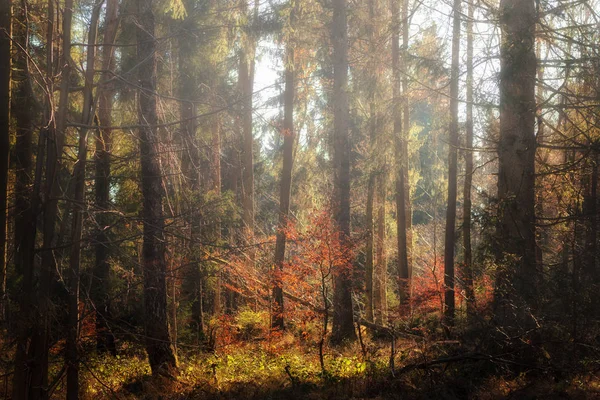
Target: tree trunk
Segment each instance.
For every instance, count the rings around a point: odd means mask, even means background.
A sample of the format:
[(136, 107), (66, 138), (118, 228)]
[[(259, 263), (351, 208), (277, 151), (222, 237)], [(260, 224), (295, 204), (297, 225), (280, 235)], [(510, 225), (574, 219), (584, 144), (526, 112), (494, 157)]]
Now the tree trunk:
[[(294, 44), (292, 39), (288, 37), (285, 71), (284, 111), (283, 132), (284, 139), (283, 148), (283, 161), (280, 186), (280, 198), (279, 215), (274, 264), (276, 269), (275, 274), (273, 292), (274, 305), (272, 323), (272, 328), (281, 330), (285, 329), (284, 321), (283, 284), (281, 275), (285, 258), (286, 236), (286, 230), (288, 226), (292, 183), (292, 175), (295, 137), (294, 118), (295, 85)], [(296, 2), (290, 1), (292, 9), (290, 16), (290, 26), (292, 31), (294, 26)]]
[(162, 176), (157, 128), (157, 106), (155, 93), (156, 89), (156, 51), (155, 20), (153, 12), (153, 1), (137, 0), (137, 46), (139, 90), (138, 95), (138, 108), (139, 122), (142, 126), (139, 130), (143, 204), (143, 244), (144, 298), (146, 347), (153, 376), (177, 368), (177, 362), (169, 332), (167, 309), (166, 264), (165, 254), (166, 248), (164, 229)]
[[(13, 38), (16, 44), (13, 59), (14, 67), (11, 103), (11, 110), (15, 121), (16, 135), (14, 151), (15, 161), (15, 204), (14, 208), (15, 244), (15, 272), (22, 282), (17, 299), (20, 315), (15, 323), (17, 340), (15, 355), (12, 398), (17, 400), (28, 399), (30, 395), (29, 381), (35, 365), (28, 362), (27, 358), (34, 330), (37, 325), (33, 314), (35, 299), (33, 282), (34, 270), (34, 251), (37, 231), (36, 227), (37, 213), (35, 213), (40, 184), (36, 184), (37, 191), (32, 189), (33, 177), (33, 135), (34, 105), (27, 59), (27, 53), (29, 49), (27, 14), (27, 9), (23, 6), (14, 6), (15, 21)], [(40, 166), (43, 159), (43, 151), (37, 156)], [(41, 178), (36, 173), (36, 182)]]
[[(217, 198), (221, 198), (221, 186), (222, 182), (221, 175), (221, 122), (219, 116), (215, 116), (211, 127), (212, 155), (211, 160), (212, 182), (212, 190)], [(216, 278), (213, 303), (213, 316), (219, 316), (222, 312), (222, 301), (221, 297), (222, 287), (222, 274), (220, 266), (216, 266)], [(222, 236), (221, 233), (222, 227), (220, 218), (215, 221), (214, 234), (214, 241), (220, 244)]]
[[(187, 21), (182, 21), (182, 30), (179, 37), (179, 77), (180, 81), (179, 96), (182, 100), (180, 104), (180, 117), (182, 121), (181, 127), (183, 151), (182, 156), (182, 169), (185, 183), (189, 185), (193, 194), (192, 199), (196, 199), (202, 196), (201, 189), (202, 174), (201, 167), (201, 154), (196, 136), (197, 124), (195, 119), (196, 111), (194, 99), (197, 82), (197, 75), (195, 71), (193, 56), (197, 50), (193, 36), (188, 34)], [(191, 239), (188, 243), (188, 251), (191, 258), (188, 271), (193, 287), (191, 311), (192, 323), (197, 343), (203, 342), (205, 337), (203, 300), (204, 274), (202, 270), (203, 266), (195, 249), (202, 236), (202, 217), (197, 210), (198, 204), (191, 201), (188, 204), (186, 223), (191, 227)]]
[(411, 270), (409, 262), (409, 250), (407, 228), (410, 217), (407, 212), (407, 198), (410, 194), (406, 192), (407, 186), (406, 182), (407, 178), (408, 161), (405, 157), (407, 153), (404, 149), (406, 145), (402, 120), (401, 93), (402, 82), (400, 60), (400, 15), (398, 5), (398, 0), (390, 0), (392, 17), (392, 58), (394, 113), (393, 131), (396, 168), (396, 181), (395, 186), (396, 196), (397, 228), (398, 280), (400, 300), (402, 304), (408, 300), (410, 293), (410, 286)]
[[(338, 228), (342, 246), (348, 246), (350, 238), (350, 148), (349, 125), (348, 82), (348, 43), (347, 20), (347, 0), (333, 0), (333, 17), (331, 35), (333, 46), (334, 85), (333, 89), (334, 129), (334, 195), (333, 199), (334, 217)], [(332, 335), (331, 340), (333, 344), (340, 344), (345, 341), (352, 341), (356, 339), (354, 326), (351, 271), (336, 271), (333, 279), (334, 293), (332, 329)]]
[(95, 305), (96, 347), (99, 353), (110, 352), (114, 357), (116, 353), (115, 338), (109, 326), (111, 320), (110, 281), (110, 240), (107, 231), (111, 220), (108, 213), (111, 207), (110, 196), (111, 154), (112, 132), (109, 128), (112, 124), (112, 105), (114, 98), (114, 90), (108, 82), (115, 68), (114, 47), (119, 22), (118, 15), (119, 0), (108, 0), (106, 8), (104, 35), (102, 50), (102, 68), (101, 83), (98, 89), (98, 120), (100, 126), (96, 138), (95, 161), (96, 165), (95, 180), (95, 199), (98, 212), (96, 216), (98, 227), (95, 243), (95, 261), (92, 290), (92, 299)]
[(377, 214), (375, 244), (375, 263), (373, 283), (373, 297), (374, 319), (375, 323), (381, 325), (385, 323), (387, 316), (387, 302), (386, 298), (387, 288), (387, 264), (385, 248), (385, 229), (386, 207), (387, 181), (387, 167), (384, 165), (383, 169), (379, 175), (377, 181)]
[(470, 320), (475, 314), (475, 299), (473, 279), (472, 244), (471, 245), (472, 205), (471, 197), (473, 174), (473, 136), (474, 132), (473, 117), (473, 29), (474, 5), (471, 1), (468, 5), (467, 36), (467, 55), (466, 98), (466, 113), (465, 162), (465, 172), (463, 196), (463, 232), (464, 260), (464, 286), (466, 295), (467, 307), (467, 315)]
[(369, 175), (367, 191), (366, 218), (366, 243), (365, 278), (365, 317), (367, 321), (372, 322), (374, 321), (374, 240), (374, 210), (376, 178), (374, 171), (370, 171)]
[(402, 155), (404, 162), (403, 167), (404, 195), (406, 212), (405, 216), (406, 234), (406, 245), (408, 278), (409, 282), (408, 289), (410, 294), (413, 271), (412, 264), (412, 205), (410, 197), (409, 158), (409, 149), (408, 147), (410, 135), (410, 126), (409, 85), (409, 76), (408, 65), (409, 53), (408, 49), (409, 43), (409, 0), (403, 0), (402, 7), (402, 56), (401, 61), (402, 75), (402, 99), (401, 97), (403, 119), (402, 136), (404, 141), (402, 149)]
[(32, 382), (31, 387), (38, 388), (40, 398), (48, 398), (48, 374), (49, 335), (54, 312), (51, 299), (53, 282), (56, 282), (57, 260), (58, 255), (55, 251), (58, 241), (56, 232), (59, 208), (59, 199), (63, 194), (59, 177), (62, 166), (62, 156), (66, 132), (69, 97), (69, 88), (71, 72), (70, 58), (71, 48), (71, 35), (73, 8), (73, 0), (66, 0), (64, 6), (62, 28), (62, 46), (60, 59), (61, 77), (59, 104), (56, 114), (56, 128), (48, 131), (46, 147), (45, 194), (45, 203), (43, 209), (43, 248), (41, 256), (41, 263), (40, 282), (36, 320), (39, 326), (34, 335), (31, 346), (35, 354), (34, 358), (36, 367), (32, 372)]
[[(242, 99), (241, 104), (242, 111), (241, 118), (243, 142), (242, 161), (242, 206), (243, 210), (242, 219), (245, 231), (244, 234), (249, 250), (249, 256), (252, 264), (255, 260), (256, 251), (254, 247), (254, 224), (255, 220), (254, 199), (254, 163), (253, 150), (254, 146), (253, 131), (253, 94), (255, 62), (256, 40), (256, 35), (246, 27), (246, 43), (240, 51), (239, 82)], [(251, 20), (256, 21), (258, 14), (258, 0), (255, 0), (254, 9), (254, 16)], [(247, 6), (247, 0), (242, 0), (244, 5), (243, 9), (246, 10)]]
[[(536, 264), (535, 213), (534, 209), (535, 197), (535, 108), (535, 85), (536, 67), (535, 44), (536, 12), (534, 0), (502, 0), (500, 4), (500, 19), (502, 31), (500, 90), (500, 140), (498, 150), (499, 161), (498, 194), (500, 205), (499, 213), (498, 238), (502, 253), (498, 255), (502, 270), (497, 279), (495, 299), (496, 315), (500, 323), (506, 326), (513, 326), (519, 322), (530, 326), (533, 322), (528, 315), (530, 308), (535, 306), (539, 275)], [(515, 306), (518, 311), (513, 313)]]
[[(82, 128), (79, 133), (78, 160), (74, 168), (75, 191), (74, 196), (69, 266), (68, 283), (68, 295), (69, 299), (66, 348), (65, 357), (67, 368), (67, 399), (74, 400), (79, 399), (79, 352), (78, 347), (79, 325), (79, 301), (83, 216), (85, 209), (85, 181), (87, 158), (87, 145), (88, 128)], [(88, 38), (85, 78), (85, 83), (83, 95), (82, 125), (90, 125), (93, 113), (93, 91), (98, 23), (100, 13), (104, 0), (99, 0), (94, 6), (91, 17)]]
[(444, 282), (445, 286), (444, 309), (444, 321), (447, 326), (453, 326), (455, 313), (455, 268), (454, 264), (455, 246), (455, 233), (456, 217), (457, 195), (457, 166), (459, 139), (458, 115), (459, 89), (459, 65), (461, 14), (461, 0), (454, 0), (453, 13), (453, 28), (452, 51), (451, 77), (450, 86), (450, 125), (449, 129), (448, 190), (445, 237), (444, 266)]
[(6, 258), (7, 228), (7, 208), (10, 141), (9, 135), (10, 121), (10, 89), (11, 67), (11, 34), (12, 30), (11, 21), (11, 0), (4, 0), (0, 2), (0, 329), (2, 329), (5, 321), (6, 289), (6, 275), (7, 271)]

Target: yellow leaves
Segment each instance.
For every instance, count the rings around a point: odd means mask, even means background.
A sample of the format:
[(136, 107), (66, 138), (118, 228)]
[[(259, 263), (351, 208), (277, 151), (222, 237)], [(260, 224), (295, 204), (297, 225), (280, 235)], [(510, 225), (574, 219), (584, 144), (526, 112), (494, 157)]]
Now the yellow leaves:
[(171, 14), (172, 18), (177, 19), (183, 19), (187, 16), (187, 12), (182, 0), (167, 0), (164, 9), (165, 14)]

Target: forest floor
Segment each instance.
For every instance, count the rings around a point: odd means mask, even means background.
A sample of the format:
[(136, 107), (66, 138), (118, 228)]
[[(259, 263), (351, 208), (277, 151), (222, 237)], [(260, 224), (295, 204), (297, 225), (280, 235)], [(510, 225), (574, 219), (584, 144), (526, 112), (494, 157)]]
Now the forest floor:
[[(177, 376), (152, 378), (142, 348), (127, 348), (117, 357), (89, 358), (82, 363), (82, 399), (330, 399), (577, 399), (600, 398), (600, 376), (590, 371), (566, 373), (548, 369), (506, 368), (500, 359), (492, 359), (466, 352), (458, 341), (406, 340), (399, 339), (396, 344), (393, 369), (390, 363), (391, 345), (389, 341), (369, 341), (349, 346), (342, 350), (325, 347), (324, 354), (325, 373), (322, 369), (318, 349), (315, 343), (299, 340), (290, 334), (274, 339), (258, 339), (248, 342), (238, 342), (209, 353), (200, 353), (192, 349), (179, 349), (180, 357)], [(52, 398), (64, 398), (64, 378), (55, 388)]]

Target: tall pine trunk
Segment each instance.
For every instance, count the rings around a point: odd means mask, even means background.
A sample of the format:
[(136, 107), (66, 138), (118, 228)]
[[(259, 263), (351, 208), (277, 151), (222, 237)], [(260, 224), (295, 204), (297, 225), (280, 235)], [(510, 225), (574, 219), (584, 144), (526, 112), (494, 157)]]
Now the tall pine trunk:
[(143, 203), (143, 244), (142, 248), (145, 333), (146, 337), (146, 348), (153, 376), (178, 367), (169, 332), (167, 309), (166, 264), (166, 241), (164, 228), (162, 175), (157, 127), (157, 102), (155, 94), (156, 88), (157, 70), (155, 20), (153, 11), (154, 1), (137, 0), (137, 28), (136, 33), (137, 41), (138, 75), (140, 89), (138, 93), (138, 102), (140, 153)]
[(475, 314), (475, 301), (473, 271), (471, 227), (472, 223), (472, 183), (474, 170), (473, 169), (473, 137), (474, 133), (473, 114), (473, 29), (474, 5), (471, 1), (468, 5), (467, 34), (467, 54), (466, 67), (467, 71), (466, 82), (466, 125), (465, 129), (466, 133), (465, 140), (465, 173), (463, 193), (463, 230), (464, 262), (464, 285), (467, 304), (467, 315), (470, 320)]
[[(41, 382), (43, 368), (37, 355), (40, 351), (41, 324), (35, 311), (37, 299), (34, 284), (34, 262), (38, 214), (46, 140), (53, 130), (52, 109), (50, 99), (45, 100), (44, 120), (49, 125), (40, 132), (35, 170), (33, 172), (33, 141), (34, 103), (27, 58), (29, 47), (29, 28), (27, 20), (28, 2), (22, 2), (20, 7), (15, 7), (14, 39), (17, 44), (13, 59), (15, 67), (13, 75), (14, 85), (12, 89), (11, 109), (16, 122), (15, 161), (15, 264), (16, 275), (21, 278), (20, 294), (17, 298), (19, 306), (20, 318), (16, 324), (17, 340), (15, 355), (12, 394), (13, 399), (45, 398), (45, 392), (41, 386), (32, 387), (32, 382)], [(52, 43), (54, 32), (54, 14), (53, 1), (49, 0), (47, 11), (47, 41)], [(48, 46), (46, 53), (46, 78), (52, 77), (54, 61), (53, 46)], [(53, 93), (52, 81), (48, 79), (48, 92)]]
[[(279, 214), (274, 263), (276, 267), (273, 291), (274, 306), (272, 323), (272, 327), (281, 330), (285, 328), (284, 322), (283, 283), (281, 279), (285, 257), (286, 237), (286, 231), (289, 219), (294, 149), (295, 138), (294, 117), (295, 84), (294, 43), (288, 37), (285, 71), (284, 111), (283, 132), (284, 139), (283, 148), (283, 161), (280, 185), (280, 197)], [(295, 15), (295, 1), (291, 0), (292, 10), (290, 16), (290, 27), (293, 31)]]
[(445, 287), (444, 306), (444, 321), (447, 326), (453, 326), (455, 313), (455, 267), (454, 263), (455, 249), (455, 235), (457, 196), (457, 172), (459, 137), (458, 115), (459, 89), (459, 65), (461, 14), (461, 0), (454, 0), (453, 15), (452, 57), (451, 70), (450, 93), (450, 112), (448, 174), (448, 189), (445, 236), (444, 267), (444, 283)]
[(74, 400), (79, 399), (79, 351), (78, 347), (79, 325), (79, 300), (83, 218), (85, 210), (85, 181), (88, 145), (88, 128), (84, 125), (90, 125), (93, 113), (93, 90), (95, 70), (96, 44), (99, 18), (103, 0), (99, 0), (94, 6), (91, 17), (88, 38), (85, 78), (83, 94), (82, 127), (79, 132), (78, 157), (74, 170), (75, 191), (73, 201), (73, 209), (68, 281), (68, 315), (66, 349), (65, 356), (67, 367), (67, 399)]
[[(197, 82), (197, 78), (193, 63), (193, 56), (197, 48), (194, 44), (194, 36), (187, 34), (186, 21), (182, 21), (182, 30), (179, 37), (179, 96), (182, 100), (180, 104), (180, 114), (183, 151), (182, 156), (182, 167), (183, 175), (193, 194), (192, 199), (197, 198), (202, 195), (201, 190), (201, 167), (202, 161), (198, 141), (196, 137), (196, 122), (195, 118), (196, 110), (194, 99)], [(190, 226), (191, 239), (188, 243), (191, 260), (189, 264), (189, 275), (192, 282), (192, 296), (191, 315), (195, 338), (199, 344), (205, 339), (203, 300), (204, 275), (198, 253), (195, 249), (201, 239), (201, 216), (197, 211), (197, 205), (190, 201), (188, 205), (189, 209), (187, 213), (186, 223)]]
[[(240, 53), (239, 78), (239, 84), (242, 98), (241, 101), (241, 121), (243, 146), (242, 157), (242, 219), (244, 227), (244, 235), (247, 245), (249, 246), (248, 251), (251, 263), (254, 263), (256, 252), (254, 238), (255, 233), (254, 176), (254, 156), (253, 151), (254, 147), (253, 126), (253, 96), (256, 42), (255, 26), (250, 27), (246, 27), (246, 42), (242, 47)], [(254, 5), (253, 18), (249, 19), (255, 24), (257, 19), (259, 3), (255, 0)], [(247, 10), (247, 0), (242, 0), (244, 5), (243, 10)]]
[(505, 326), (522, 327), (531, 326), (533, 322), (529, 315), (530, 308), (535, 308), (539, 275), (536, 264), (535, 213), (535, 112), (536, 108), (535, 89), (536, 66), (535, 43), (536, 15), (535, 2), (531, 0), (501, 0), (500, 5), (500, 19), (502, 31), (500, 89), (500, 138), (498, 150), (499, 168), (498, 184), (499, 210), (498, 239), (502, 251), (498, 256), (502, 268), (497, 278), (495, 298), (496, 316), (500, 323)]
[(110, 178), (111, 172), (112, 130), (111, 132), (114, 91), (109, 81), (115, 68), (114, 47), (119, 22), (118, 17), (119, 0), (108, 0), (106, 7), (104, 35), (102, 50), (102, 72), (100, 84), (98, 91), (98, 115), (99, 129), (96, 137), (95, 160), (95, 198), (97, 210), (96, 219), (98, 226), (95, 241), (95, 261), (93, 277), (94, 281), (91, 294), (95, 307), (96, 347), (99, 353), (109, 352), (116, 356), (115, 338), (110, 328), (111, 315), (110, 258), (110, 239), (107, 231), (110, 224), (109, 210), (111, 209), (110, 194)]
[(7, 210), (10, 140), (9, 136), (10, 118), (10, 89), (11, 67), (11, 34), (12, 30), (11, 23), (11, 0), (4, 0), (0, 2), (0, 329), (2, 329), (5, 321), (6, 293), (6, 275), (7, 271), (6, 258), (7, 228)]
[[(408, 226), (410, 217), (407, 207), (409, 193), (407, 193), (408, 161), (406, 155), (409, 154), (405, 150), (407, 143), (403, 126), (401, 93), (402, 85), (402, 75), (400, 55), (400, 11), (398, 5), (398, 0), (390, 0), (392, 19), (392, 58), (394, 114), (393, 131), (396, 171), (395, 191), (397, 220), (397, 269), (400, 300), (403, 304), (408, 300), (410, 293), (411, 268), (409, 262)], [(407, 25), (407, 19), (402, 22)]]
[[(345, 247), (349, 245), (350, 235), (350, 148), (349, 125), (348, 82), (348, 43), (347, 20), (347, 0), (333, 0), (333, 16), (331, 34), (331, 40), (333, 44), (333, 62), (334, 70), (333, 97), (334, 123), (334, 188), (333, 207), (341, 244)], [(337, 270), (333, 277), (334, 293), (332, 331), (331, 340), (333, 344), (340, 344), (345, 341), (356, 339), (354, 324), (351, 271), (345, 270)]]

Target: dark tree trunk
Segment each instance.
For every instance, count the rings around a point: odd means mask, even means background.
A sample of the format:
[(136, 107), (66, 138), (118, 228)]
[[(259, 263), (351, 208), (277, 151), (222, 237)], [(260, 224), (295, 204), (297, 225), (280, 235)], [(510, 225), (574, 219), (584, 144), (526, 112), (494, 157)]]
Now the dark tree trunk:
[(15, 20), (14, 39), (16, 43), (13, 61), (15, 70), (13, 76), (12, 97), (12, 113), (15, 120), (16, 130), (16, 136), (14, 153), (15, 159), (15, 264), (15, 272), (22, 282), (20, 290), (20, 294), (17, 298), (19, 306), (20, 318), (15, 323), (17, 335), (17, 344), (15, 355), (12, 398), (20, 400), (28, 398), (28, 377), (30, 372), (27, 362), (28, 347), (33, 324), (31, 303), (34, 297), (33, 288), (33, 252), (35, 241), (36, 226), (31, 205), (32, 196), (31, 185), (33, 181), (33, 129), (32, 94), (30, 90), (30, 78), (27, 67), (26, 51), (29, 47), (26, 20), (26, 10), (22, 7), (15, 7)]
[[(241, 103), (241, 120), (243, 141), (242, 162), (242, 219), (244, 227), (244, 233), (245, 239), (249, 248), (249, 255), (251, 263), (255, 262), (254, 234), (255, 215), (254, 196), (254, 158), (253, 151), (254, 147), (253, 128), (253, 96), (256, 41), (255, 27), (246, 27), (246, 43), (240, 51), (239, 80), (240, 91), (242, 96)], [(254, 23), (257, 19), (258, 13), (258, 0), (255, 0), (254, 9), (254, 17), (250, 18)], [(244, 5), (243, 9), (246, 10), (246, 0), (242, 0)]]
[(452, 51), (451, 77), (450, 88), (450, 111), (448, 177), (448, 191), (445, 236), (444, 269), (445, 298), (444, 305), (444, 321), (447, 326), (453, 326), (455, 313), (455, 268), (454, 264), (455, 246), (455, 235), (457, 196), (457, 169), (459, 138), (458, 116), (459, 88), (459, 65), (461, 14), (461, 0), (454, 0), (453, 13), (453, 28)]
[(375, 264), (373, 276), (373, 297), (374, 319), (375, 323), (381, 325), (385, 324), (387, 313), (387, 301), (386, 297), (387, 287), (387, 266), (385, 246), (385, 230), (386, 208), (387, 180), (387, 166), (384, 165), (380, 174), (377, 180), (377, 200), (375, 244)]
[[(375, 290), (374, 279), (374, 219), (375, 197), (377, 174), (379, 173), (377, 164), (375, 160), (377, 151), (377, 123), (375, 99), (377, 88), (377, 72), (373, 67), (368, 74), (369, 95), (369, 142), (370, 146), (369, 155), (371, 167), (370, 167), (367, 191), (366, 218), (366, 247), (365, 251), (366, 255), (365, 266), (365, 317), (369, 322), (373, 322), (374, 318), (374, 294)], [(368, 4), (369, 14), (368, 30), (369, 50), (369, 62), (373, 65), (377, 64), (376, 43), (375, 9), (376, 7), (375, 0), (369, 0)]]
[(369, 175), (367, 191), (366, 218), (366, 243), (365, 278), (365, 317), (368, 322), (373, 322), (374, 314), (374, 229), (374, 212), (376, 177), (374, 171), (371, 171)]
[(112, 105), (114, 98), (114, 90), (108, 82), (115, 67), (114, 52), (114, 44), (119, 23), (118, 14), (119, 0), (109, 0), (106, 7), (104, 35), (102, 51), (102, 66), (101, 85), (98, 89), (98, 120), (100, 126), (96, 138), (95, 161), (96, 165), (95, 180), (95, 199), (98, 212), (96, 216), (98, 227), (95, 240), (95, 260), (92, 290), (92, 299), (95, 305), (96, 347), (99, 353), (109, 352), (115, 357), (116, 353), (115, 338), (109, 326), (111, 320), (110, 281), (110, 241), (107, 230), (111, 222), (108, 212), (111, 208), (110, 197), (111, 153), (112, 133), (110, 127), (112, 123)]
[(590, 282), (597, 282), (598, 278), (597, 265), (597, 247), (598, 225), (598, 214), (597, 216), (598, 202), (597, 192), (598, 184), (598, 156), (594, 154), (590, 157), (589, 166), (590, 170), (586, 180), (584, 201), (583, 208), (583, 212), (585, 220), (585, 244), (583, 265), (586, 279)]
[(467, 315), (470, 320), (475, 314), (475, 299), (473, 277), (472, 245), (471, 241), (472, 209), (472, 201), (471, 197), (473, 174), (473, 136), (474, 132), (473, 117), (473, 29), (474, 5), (471, 1), (468, 6), (467, 33), (467, 55), (466, 98), (466, 112), (465, 161), (465, 173), (463, 195), (463, 232), (464, 260), (464, 274), (463, 278), (467, 305)]
[(536, 264), (535, 213), (534, 209), (535, 197), (535, 112), (536, 108), (535, 93), (536, 60), (535, 47), (536, 10), (534, 0), (502, 0), (500, 4), (500, 19), (502, 30), (500, 89), (500, 139), (498, 151), (499, 161), (498, 194), (500, 203), (498, 233), (498, 238), (502, 253), (498, 255), (502, 270), (497, 279), (495, 299), (496, 315), (500, 323), (506, 326), (529, 325), (534, 323), (528, 315), (530, 309), (535, 307), (539, 275)]
[(409, 90), (409, 74), (408, 67), (409, 53), (408, 49), (409, 43), (409, 30), (410, 26), (409, 11), (409, 0), (403, 0), (402, 5), (402, 56), (401, 61), (402, 75), (402, 95), (401, 99), (403, 120), (402, 133), (403, 142), (402, 151), (402, 155), (404, 162), (402, 171), (404, 184), (406, 214), (405, 212), (406, 241), (407, 265), (409, 285), (409, 292), (413, 273), (412, 266), (412, 205), (410, 197), (409, 158), (409, 151), (408, 146), (411, 126), (410, 119)]
[[(333, 44), (334, 85), (333, 90), (334, 126), (334, 195), (333, 199), (334, 217), (338, 228), (342, 246), (348, 246), (350, 238), (350, 148), (349, 125), (348, 82), (348, 43), (347, 20), (347, 0), (333, 0), (333, 17), (331, 33), (331, 40)], [(345, 341), (352, 341), (356, 339), (354, 324), (352, 293), (352, 275), (350, 271), (338, 271), (333, 276), (334, 293), (332, 331), (331, 340), (333, 344), (340, 344)]]
[(11, 23), (11, 0), (2, 0), (0, 3), (0, 329), (2, 329), (5, 321), (6, 289), (6, 274), (7, 270), (6, 261), (7, 225), (8, 172), (9, 168), (10, 136), (9, 128), (10, 126), (10, 88), (11, 66), (11, 34), (12, 30)]
[[(283, 133), (284, 138), (283, 149), (283, 161), (280, 185), (280, 198), (279, 215), (274, 264), (276, 269), (275, 274), (273, 292), (274, 305), (272, 323), (272, 328), (284, 330), (284, 316), (283, 283), (280, 276), (282, 272), (285, 258), (286, 234), (289, 218), (294, 150), (295, 137), (294, 118), (295, 85), (294, 44), (292, 39), (288, 37), (285, 76), (284, 109)], [(294, 26), (295, 1), (291, 0), (291, 6), (290, 25), (292, 30)]]
[[(182, 21), (182, 30), (179, 41), (179, 72), (180, 78), (179, 97), (183, 100), (180, 104), (180, 117), (182, 121), (181, 127), (183, 152), (182, 157), (182, 169), (185, 180), (194, 194), (193, 199), (201, 195), (201, 167), (202, 161), (196, 133), (197, 124), (195, 119), (196, 109), (194, 99), (197, 82), (197, 76), (194, 70), (193, 57), (197, 48), (194, 44), (194, 37), (188, 34), (187, 21)], [(205, 340), (203, 296), (204, 280), (203, 267), (195, 250), (201, 238), (202, 217), (197, 210), (198, 204), (190, 200), (186, 223), (191, 227), (191, 237), (188, 250), (191, 255), (191, 261), (189, 267), (189, 276), (192, 281), (192, 295), (191, 313), (192, 323), (196, 339), (199, 344)]]
[[(68, 320), (65, 358), (67, 367), (67, 392), (66, 396), (68, 400), (77, 400), (79, 396), (79, 351), (78, 347), (79, 325), (79, 302), (83, 217), (85, 210), (85, 181), (88, 145), (87, 141), (88, 129), (84, 127), (79, 131), (78, 160), (75, 166), (73, 175), (75, 183), (72, 223), (68, 281)], [(88, 38), (85, 78), (85, 84), (83, 93), (82, 125), (90, 125), (93, 113), (93, 86), (94, 82), (97, 32), (100, 13), (104, 0), (100, 0), (94, 6), (91, 17)]]
[[(396, 173), (395, 189), (397, 220), (397, 247), (398, 257), (397, 266), (400, 300), (403, 304), (408, 300), (410, 293), (410, 286), (411, 270), (409, 262), (409, 248), (407, 231), (408, 221), (410, 217), (407, 212), (407, 190), (408, 162), (405, 149), (407, 145), (403, 127), (402, 118), (401, 89), (402, 83), (400, 59), (400, 14), (397, 0), (390, 0), (392, 17), (392, 58), (394, 113), (393, 133), (395, 151)], [(402, 23), (407, 24), (406, 20)]]
[[(212, 190), (217, 198), (221, 198), (221, 186), (222, 182), (221, 175), (221, 122), (219, 116), (215, 116), (211, 128), (211, 154)], [(216, 266), (216, 280), (213, 298), (213, 316), (219, 316), (222, 312), (222, 301), (221, 297), (222, 287), (222, 277), (221, 266)], [(221, 230), (222, 230), (221, 220), (220, 218), (215, 221), (214, 234), (214, 239), (215, 243), (220, 243), (222, 238)]]
[(166, 264), (165, 252), (166, 248), (164, 229), (162, 176), (157, 128), (156, 79), (156, 51), (155, 20), (153, 12), (154, 1), (137, 0), (137, 46), (139, 90), (138, 95), (138, 114), (141, 127), (139, 131), (143, 204), (143, 243), (144, 299), (146, 347), (153, 375), (176, 369), (177, 363), (169, 332), (167, 309)]

